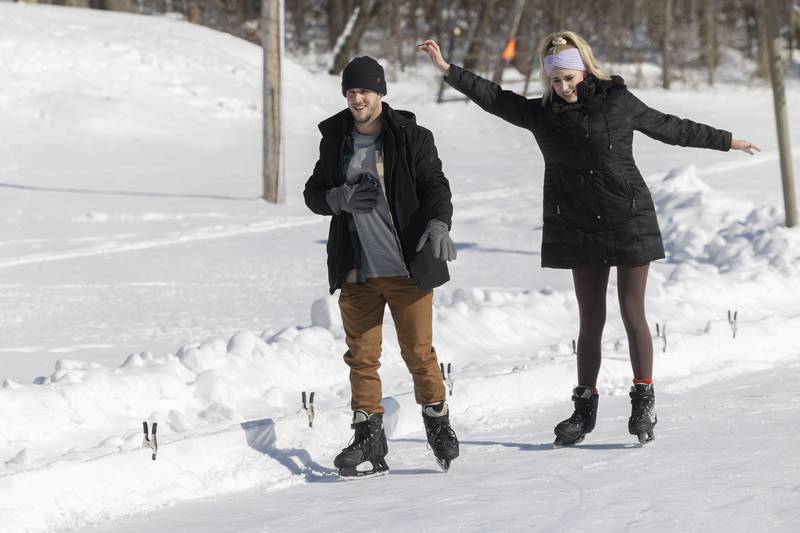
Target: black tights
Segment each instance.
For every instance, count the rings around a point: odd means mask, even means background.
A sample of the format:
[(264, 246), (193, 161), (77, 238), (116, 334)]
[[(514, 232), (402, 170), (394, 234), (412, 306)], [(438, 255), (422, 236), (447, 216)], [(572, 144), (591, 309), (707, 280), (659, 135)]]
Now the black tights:
[[(606, 267), (601, 268), (585, 267), (572, 270), (575, 289), (579, 310), (580, 328), (577, 346), (578, 384), (595, 387), (601, 362), (601, 340), (606, 317), (606, 294), (610, 269)], [(645, 290), (649, 264), (617, 267), (618, 295), (621, 315), (628, 339), (630, 356), (634, 379), (651, 379), (653, 367), (653, 347), (651, 335), (645, 316)]]

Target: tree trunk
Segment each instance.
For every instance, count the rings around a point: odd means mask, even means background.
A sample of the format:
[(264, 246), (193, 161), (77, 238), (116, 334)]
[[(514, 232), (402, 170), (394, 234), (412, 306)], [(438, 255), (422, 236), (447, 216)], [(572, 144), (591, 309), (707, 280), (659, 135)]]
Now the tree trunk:
[(560, 0), (552, 0), (552, 5), (551, 18), (553, 25), (552, 31), (560, 31), (567, 28), (564, 27), (563, 2)]
[(664, 0), (663, 7), (663, 13), (660, 44), (661, 45), (662, 67), (662, 87), (665, 89), (670, 89), (671, 82), (670, 67), (670, 54), (669, 39), (672, 29), (672, 0)]
[(392, 1), (385, 4), (383, 11), (384, 26), (383, 55), (388, 60), (387, 71), (387, 81), (396, 81), (398, 69), (401, 61), (401, 53), (402, 43), (400, 39), (401, 33), (401, 24), (399, 7), (397, 1)]
[(714, 85), (715, 79), (715, 72), (717, 65), (717, 17), (716, 13), (718, 6), (717, 0), (707, 0), (705, 4), (705, 38), (706, 42), (705, 51), (705, 58), (708, 71), (708, 85)]
[(467, 49), (466, 55), (463, 62), (464, 69), (469, 70), (475, 70), (480, 58), (480, 54), (481, 50), (485, 49), (486, 44), (486, 33), (494, 6), (496, 0), (487, 0), (481, 4), (482, 6), (477, 25)]
[(389, 64), (386, 67), (386, 73), (387, 81), (396, 81), (396, 66), (392, 60), (394, 52), (393, 53), (391, 10), (392, 5), (396, 3), (390, 0), (389, 2), (383, 4), (379, 12), (380, 26), (382, 36), (380, 44), (380, 56), (387, 59)]
[(536, 14), (534, 2), (526, 2), (522, 17), (522, 22), (517, 33), (517, 39), (516, 56), (510, 63), (524, 76), (529, 77), (534, 67), (534, 63), (537, 50), (537, 45), (532, 38), (534, 34), (532, 25), (535, 20)]
[(444, 34), (441, 14), (440, 3), (438, 0), (428, 0), (425, 9), (430, 33), (426, 38), (432, 38), (442, 46), (444, 38)]
[(202, 10), (200, 6), (196, 2), (192, 2), (188, 5), (187, 14), (187, 18), (190, 23), (198, 24), (202, 24), (203, 18)]
[(353, 27), (345, 42), (337, 52), (336, 50), (329, 73), (332, 74), (339, 74), (346, 65), (353, 50), (355, 50), (370, 21), (374, 18), (383, 4), (382, 0), (360, 0), (358, 7), (359, 11)]
[(403, 46), (402, 15), (401, 4), (398, 0), (397, 2), (391, 2), (392, 8), (392, 22), (393, 26), (392, 30), (393, 36), (392, 40), (394, 44), (393, 49), (393, 60), (402, 72), (405, 70), (405, 63), (403, 51)]
[(794, 64), (794, 52), (800, 42), (800, 4), (790, 5), (791, 34), (790, 55), (790, 64)]
[(339, 36), (340, 36), (346, 25), (350, 14), (353, 10), (352, 0), (328, 0), (327, 4), (328, 22), (328, 40), (330, 49), (333, 49)]
[(418, 55), (413, 47), (414, 47), (421, 42), (419, 31), (419, 26), (417, 16), (417, 11), (420, 6), (420, 0), (411, 0), (410, 5), (410, 23), (412, 31), (412, 37), (413, 41), (412, 46), (412, 52), (410, 56), (410, 61), (413, 66), (416, 66)]
[[(294, 44), (298, 46), (303, 51), (308, 50), (308, 44), (306, 35), (305, 14), (305, 0), (295, 0), (291, 10), (292, 21), (294, 29)], [(246, 19), (246, 12), (242, 14)]]
[[(508, 43), (512, 40), (516, 40), (526, 0), (515, 0), (511, 25), (509, 32)], [(510, 60), (500, 56), (495, 66), (493, 76), (493, 81), (499, 85), (502, 81), (503, 71), (506, 65)]]

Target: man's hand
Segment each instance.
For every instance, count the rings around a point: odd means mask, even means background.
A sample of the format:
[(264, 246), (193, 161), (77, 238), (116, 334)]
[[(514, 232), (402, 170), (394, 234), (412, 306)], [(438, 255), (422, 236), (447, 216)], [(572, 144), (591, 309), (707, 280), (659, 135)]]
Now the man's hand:
[(343, 211), (351, 213), (365, 214), (370, 212), (377, 206), (378, 190), (378, 185), (376, 181), (372, 179), (361, 179), (357, 184), (345, 184), (327, 191), (326, 195), (326, 199), (329, 205), (336, 215)]
[(449, 231), (447, 225), (437, 219), (432, 219), (429, 222), (416, 247), (416, 252), (420, 252), (429, 239), (432, 244), (432, 255), (438, 259), (445, 261), (451, 261), (456, 259), (457, 253), (456, 248), (449, 235)]

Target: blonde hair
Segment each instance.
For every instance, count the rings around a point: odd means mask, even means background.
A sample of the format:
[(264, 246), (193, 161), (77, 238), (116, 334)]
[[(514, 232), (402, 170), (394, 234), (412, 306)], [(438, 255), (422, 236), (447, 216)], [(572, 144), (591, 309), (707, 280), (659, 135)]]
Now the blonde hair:
[[(586, 68), (587, 75), (591, 74), (599, 79), (607, 80), (611, 78), (605, 73), (599, 65), (588, 42), (574, 32), (562, 30), (551, 34), (545, 38), (541, 47), (539, 56), (540, 64), (540, 75), (543, 87), (543, 102), (547, 102), (550, 98), (553, 92), (549, 76), (547, 74), (544, 67), (544, 59), (546, 55), (557, 54), (572, 47), (577, 49)], [(554, 41), (558, 42), (559, 40), (563, 40), (564, 44), (554, 44)]]

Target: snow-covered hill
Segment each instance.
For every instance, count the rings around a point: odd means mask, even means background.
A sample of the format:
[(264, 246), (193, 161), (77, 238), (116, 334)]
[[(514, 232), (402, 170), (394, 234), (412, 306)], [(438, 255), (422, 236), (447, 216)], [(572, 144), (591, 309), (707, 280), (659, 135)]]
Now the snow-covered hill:
[[(464, 530), (485, 530), (503, 517), (512, 530), (554, 530), (573, 503), (588, 505), (587, 515), (571, 518), (567, 526), (614, 532), (624, 528), (748, 530), (758, 523), (790, 529), (800, 526), (791, 498), (798, 490), (797, 438), (784, 430), (800, 408), (791, 384), (797, 376), (800, 285), (800, 232), (784, 227), (770, 91), (765, 87), (723, 86), (692, 91), (637, 91), (651, 106), (731, 130), (765, 148), (759, 156), (674, 148), (637, 135), (636, 157), (653, 190), (669, 258), (652, 267), (647, 302), (651, 326), (666, 327), (667, 341), (655, 339), (659, 421), (656, 446), (630, 451), (624, 425), (630, 369), (611, 276), (599, 429), (577, 450), (548, 451), (553, 425), (569, 413), (578, 317), (568, 272), (539, 269), (542, 161), (531, 136), (465, 103), (434, 104), (438, 78), (426, 67), (389, 86), (389, 103), (416, 112), (418, 121), (433, 131), (454, 194), (453, 234), (460, 252), (449, 283), (435, 295), (435, 345), (442, 361), (452, 363), (455, 386), (450, 402), (464, 453), (447, 477), (431, 470), (433, 462), (420, 440), (421, 423), (390, 320), (385, 325), (383, 367), (392, 476), (353, 487), (317, 483), (333, 479), (332, 458), (349, 438), (349, 388), (336, 298), (327, 295), (324, 249), (328, 221), (306, 211), (300, 192), (317, 156), (317, 122), (343, 108), (338, 78), (286, 64), (286, 205), (274, 206), (260, 201), (260, 49), (234, 38), (176, 20), (32, 5), (0, 4), (0, 380), (0, 515), (9, 531), (39, 531), (83, 526), (180, 502), (207, 499), (153, 515), (152, 527), (165, 531), (339, 530), (351, 497), (378, 507), (378, 494), (393, 502), (391, 513), (377, 513), (378, 530), (445, 530), (445, 518), (419, 509), (432, 499)], [(158, 422), (161, 447), (156, 462), (141, 447), (141, 421)], [(311, 429), (300, 406), (300, 391), (315, 391), (317, 416)], [(800, 90), (790, 82), (788, 96), (792, 125), (800, 124)], [(227, 520), (193, 523), (193, 517), (222, 514), (221, 508), (236, 510)], [(128, 531), (144, 531), (144, 520), (133, 518)], [(734, 340), (727, 311), (738, 313)], [(701, 518), (694, 522), (677, 514), (681, 509)]]

